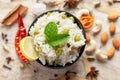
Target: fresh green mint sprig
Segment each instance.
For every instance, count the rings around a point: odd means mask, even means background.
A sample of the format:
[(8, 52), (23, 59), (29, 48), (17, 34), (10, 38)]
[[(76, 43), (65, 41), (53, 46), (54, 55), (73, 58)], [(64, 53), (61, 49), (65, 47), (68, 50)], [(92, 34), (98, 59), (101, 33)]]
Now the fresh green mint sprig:
[(68, 40), (69, 38), (69, 34), (58, 34), (58, 30), (57, 25), (55, 22), (49, 22), (46, 26), (44, 32), (45, 37), (47, 42), (48, 42), (49, 45), (54, 46), (52, 47), (58, 46), (62, 44)]

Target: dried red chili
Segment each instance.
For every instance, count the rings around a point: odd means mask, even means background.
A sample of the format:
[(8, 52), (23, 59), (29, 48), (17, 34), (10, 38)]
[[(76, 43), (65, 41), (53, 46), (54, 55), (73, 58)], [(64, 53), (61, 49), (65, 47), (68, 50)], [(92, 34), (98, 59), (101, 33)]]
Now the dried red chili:
[(18, 12), (18, 23), (19, 27), (18, 25), (20, 32), (20, 37), (23, 38), (27, 36), (27, 33), (22, 19), (22, 17)]
[(19, 28), (16, 34), (15, 39), (15, 48), (16, 52), (21, 60), (25, 63), (29, 62), (28, 61), (22, 54), (20, 50), (19, 43), (20, 43), (20, 39), (21, 39), (27, 36), (26, 30), (24, 26), (23, 19), (22, 21), (22, 17), (18, 12), (18, 26)]

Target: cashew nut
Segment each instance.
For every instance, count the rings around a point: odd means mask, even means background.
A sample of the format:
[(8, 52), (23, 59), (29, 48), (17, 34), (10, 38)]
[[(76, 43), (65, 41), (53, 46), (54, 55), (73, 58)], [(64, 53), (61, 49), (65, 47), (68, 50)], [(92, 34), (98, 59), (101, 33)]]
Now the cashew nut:
[(92, 29), (92, 33), (95, 34), (99, 33), (101, 30), (101, 26), (97, 26)]
[(100, 20), (96, 20), (95, 23), (96, 26), (101, 26), (102, 28), (102, 21)]
[(107, 61), (108, 57), (100, 52), (102, 51), (98, 49), (98, 51), (97, 49), (95, 53), (96, 55), (96, 59), (99, 61), (103, 62)]
[(96, 1), (93, 3), (95, 8), (99, 7), (101, 4), (101, 2), (100, 1)]
[(111, 4), (109, 5), (113, 4), (113, 0), (107, 0), (108, 4)]
[(87, 46), (85, 51), (87, 55), (92, 55), (96, 49), (96, 47), (97, 43), (93, 40), (91, 40), (89, 44)]
[(5, 43), (3, 46), (3, 49), (7, 52), (9, 52), (9, 48)]
[(96, 34), (100, 32), (102, 28), (102, 22), (100, 20), (96, 20), (95, 25), (97, 26), (93, 28), (92, 31), (93, 34)]
[(83, 15), (89, 15), (90, 11), (87, 9), (82, 9), (78, 11), (77, 16), (79, 18)]

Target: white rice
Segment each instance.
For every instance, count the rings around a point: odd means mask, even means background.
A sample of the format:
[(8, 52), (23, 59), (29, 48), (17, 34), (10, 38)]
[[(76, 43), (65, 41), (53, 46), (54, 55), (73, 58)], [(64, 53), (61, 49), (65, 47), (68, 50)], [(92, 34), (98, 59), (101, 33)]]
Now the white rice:
[[(29, 33), (34, 39), (34, 44), (35, 46), (40, 48), (41, 50), (39, 59), (42, 63), (44, 66), (47, 62), (50, 65), (60, 65), (64, 66), (67, 63), (71, 63), (76, 60), (76, 59), (79, 55), (79, 53), (78, 49), (85, 44), (85, 39), (82, 33), (82, 31), (78, 26), (77, 24), (73, 22), (70, 18), (67, 17), (63, 19), (61, 16), (66, 14), (64, 12), (58, 13), (60, 12), (53, 12), (48, 16), (47, 14), (39, 18), (35, 24), (31, 28)], [(61, 45), (63, 47), (61, 47), (56, 48), (62, 50), (62, 54), (61, 55), (57, 55), (54, 48), (49, 45), (49, 44), (45, 42), (44, 30), (46, 26), (50, 21), (51, 23), (51, 21), (56, 23), (59, 22), (59, 24), (57, 24), (58, 28), (58, 33), (62, 33), (65, 29), (69, 30), (69, 35), (70, 37), (68, 41)], [(81, 37), (79, 41), (75, 41), (74, 38), (76, 35)], [(34, 35), (34, 32), (37, 30), (40, 33), (36, 35)], [(68, 42), (70, 45), (70, 47), (67, 46)]]

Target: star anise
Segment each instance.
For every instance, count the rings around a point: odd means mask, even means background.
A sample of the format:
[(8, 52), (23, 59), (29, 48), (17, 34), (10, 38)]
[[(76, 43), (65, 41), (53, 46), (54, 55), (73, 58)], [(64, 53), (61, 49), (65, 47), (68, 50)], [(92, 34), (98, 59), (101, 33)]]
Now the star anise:
[(93, 80), (94, 77), (95, 79), (98, 75), (98, 71), (99, 73), (98, 69), (97, 71), (95, 67), (91, 67), (90, 73), (89, 71), (86, 76), (87, 77), (91, 78), (91, 80)]
[(69, 7), (67, 8), (75, 8), (81, 0), (65, 0), (65, 4), (64, 7), (67, 6)]

